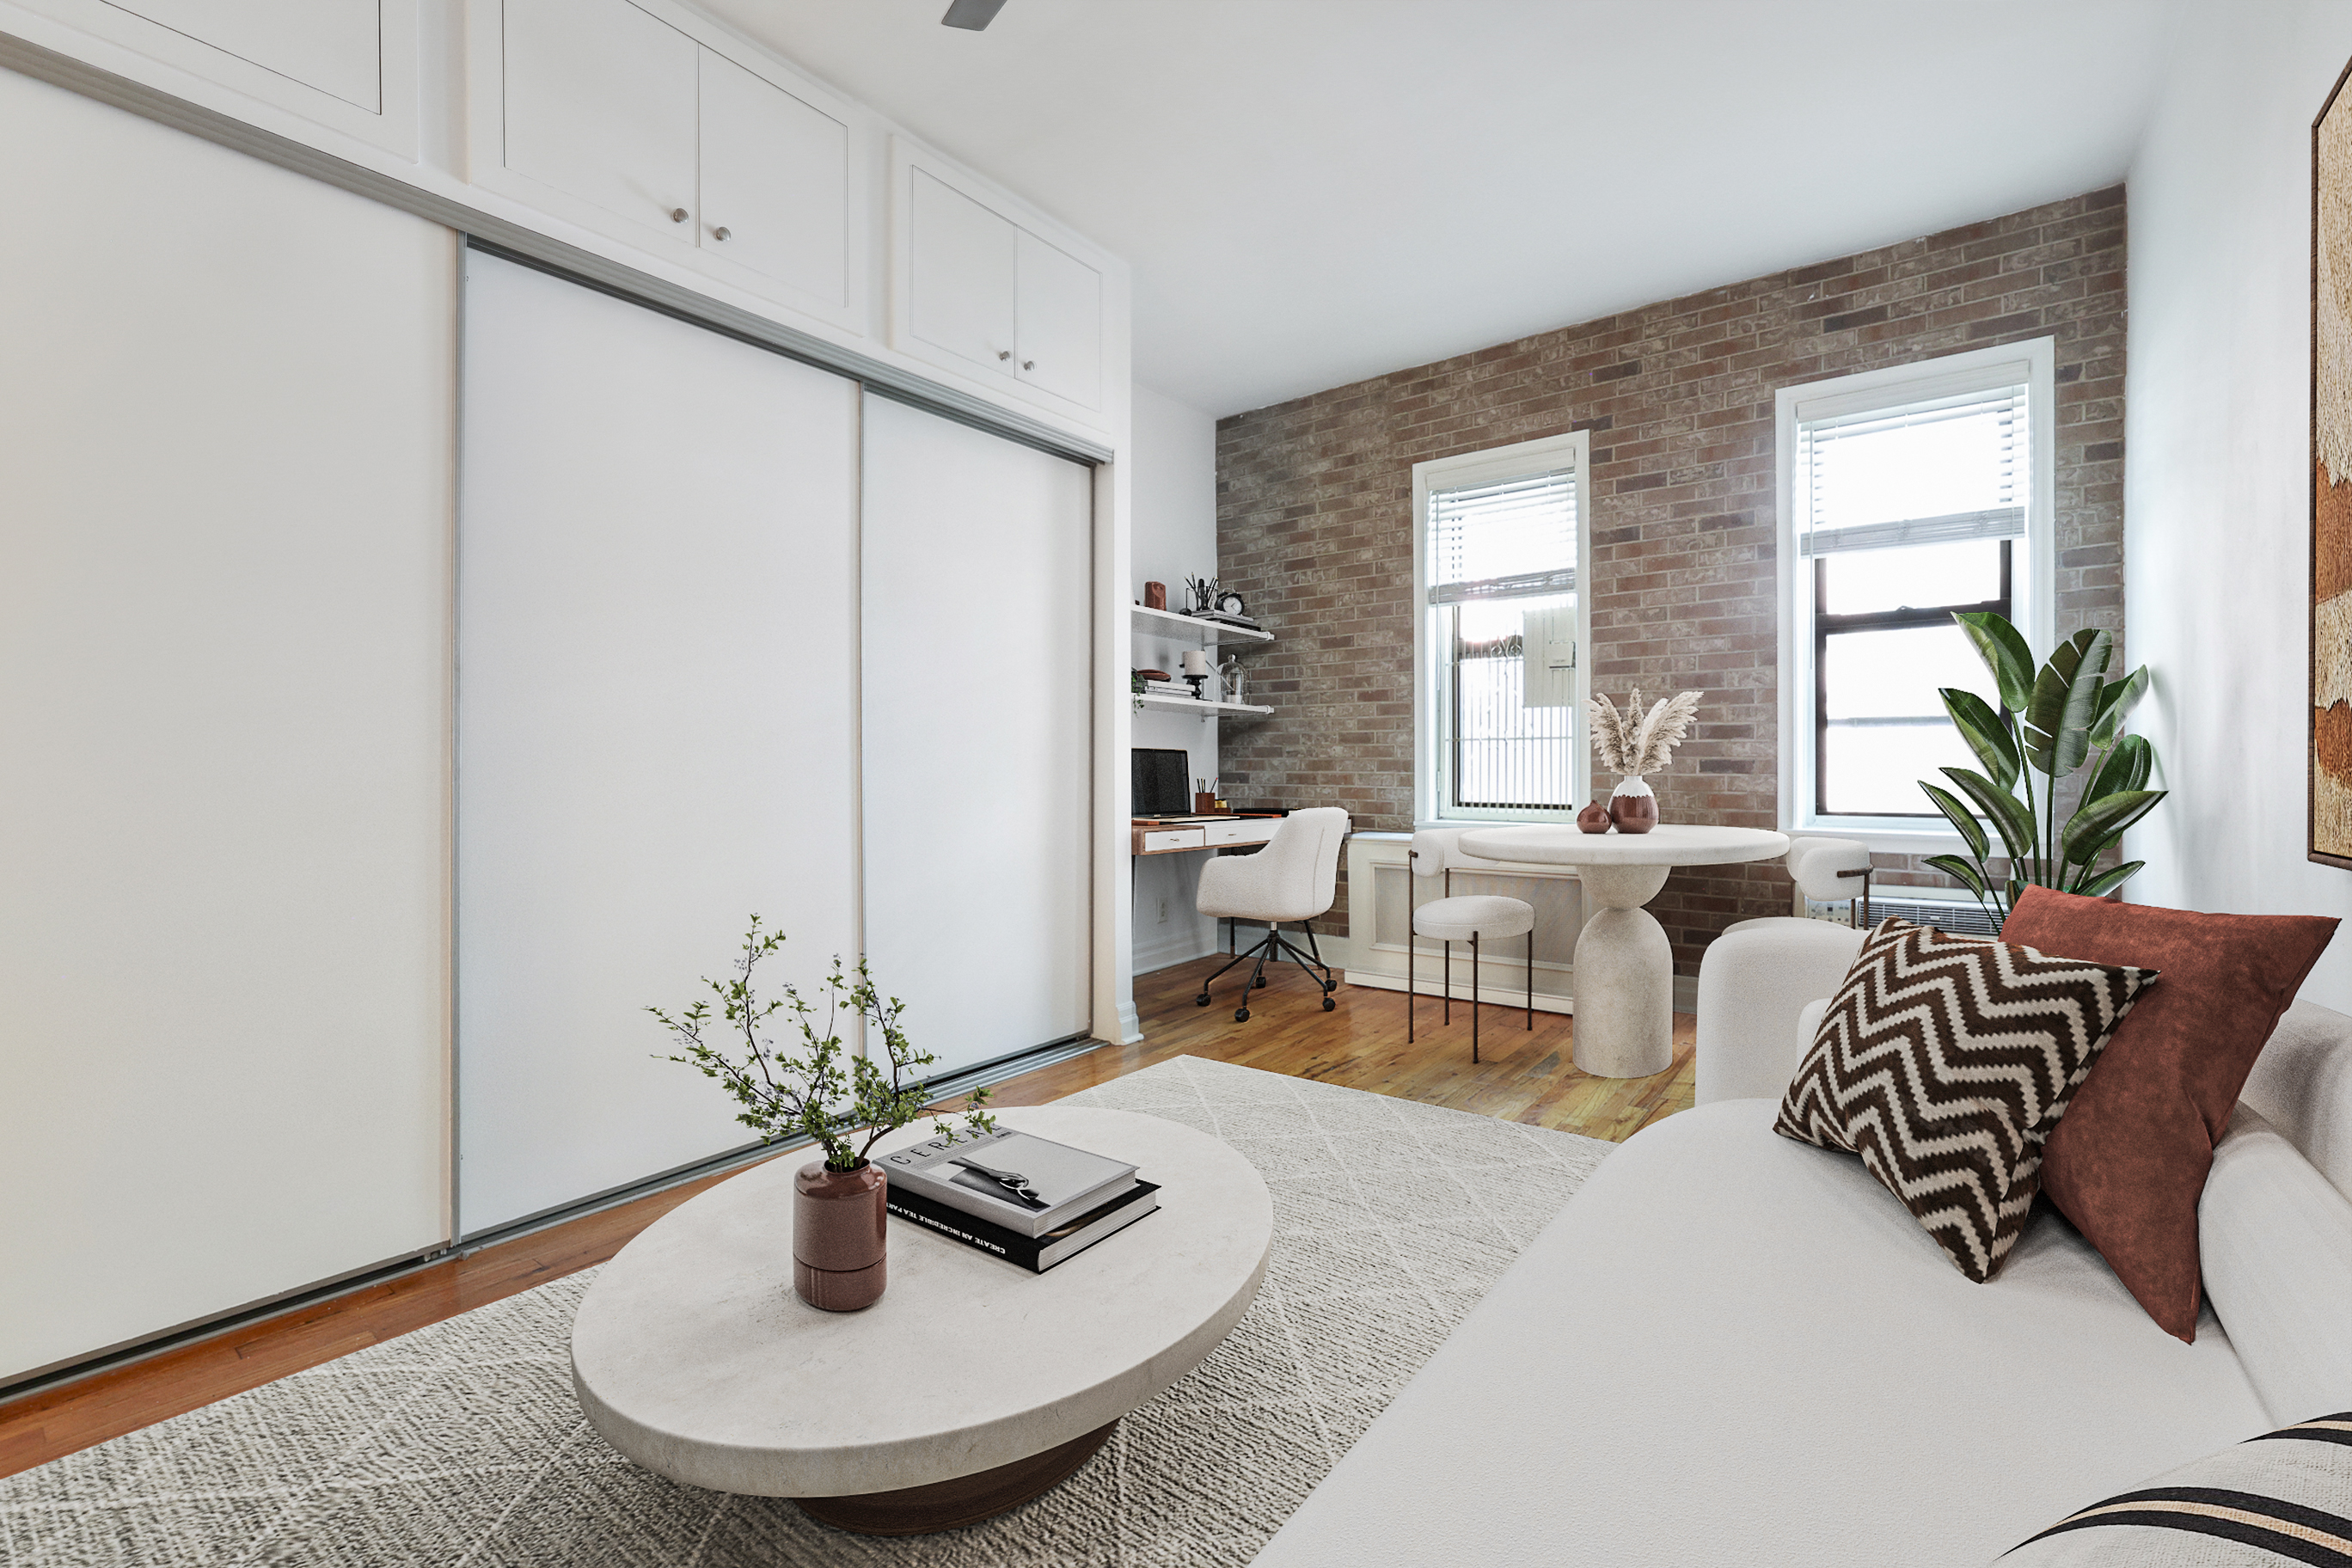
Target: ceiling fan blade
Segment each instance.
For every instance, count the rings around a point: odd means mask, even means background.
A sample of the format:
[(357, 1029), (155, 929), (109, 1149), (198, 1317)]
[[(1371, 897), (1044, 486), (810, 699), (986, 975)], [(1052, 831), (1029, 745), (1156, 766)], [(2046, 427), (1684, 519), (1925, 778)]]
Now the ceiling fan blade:
[(975, 31), (984, 30), (1002, 9), (1007, 0), (953, 0), (942, 20), (942, 26)]

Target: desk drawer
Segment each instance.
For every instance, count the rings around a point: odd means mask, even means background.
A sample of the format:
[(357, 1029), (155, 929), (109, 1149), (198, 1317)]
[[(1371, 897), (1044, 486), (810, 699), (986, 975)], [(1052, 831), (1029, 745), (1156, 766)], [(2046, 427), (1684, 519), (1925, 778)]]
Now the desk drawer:
[(1278, 824), (1274, 820), (1252, 820), (1231, 823), (1208, 825), (1202, 829), (1206, 845), (1210, 847), (1248, 844), (1261, 844), (1270, 840)]
[(1138, 830), (1135, 853), (1144, 854), (1202, 848), (1206, 843), (1204, 830), (1199, 827)]

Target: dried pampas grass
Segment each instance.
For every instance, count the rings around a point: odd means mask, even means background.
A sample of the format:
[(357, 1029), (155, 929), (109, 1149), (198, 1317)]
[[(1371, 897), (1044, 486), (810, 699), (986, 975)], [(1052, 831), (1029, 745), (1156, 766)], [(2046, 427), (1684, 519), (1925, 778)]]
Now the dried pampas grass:
[(1674, 748), (1688, 736), (1702, 692), (1686, 690), (1656, 701), (1644, 714), (1639, 688), (1633, 689), (1626, 708), (1621, 712), (1605, 695), (1597, 694), (1587, 700), (1596, 755), (1603, 767), (1622, 773), (1641, 775), (1667, 767)]

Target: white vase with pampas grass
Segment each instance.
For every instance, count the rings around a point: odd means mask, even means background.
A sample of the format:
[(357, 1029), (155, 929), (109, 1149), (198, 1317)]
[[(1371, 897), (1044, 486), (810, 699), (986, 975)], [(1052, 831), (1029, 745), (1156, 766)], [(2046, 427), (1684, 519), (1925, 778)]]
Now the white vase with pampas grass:
[(1587, 699), (1595, 755), (1601, 765), (1622, 775), (1609, 801), (1608, 814), (1620, 833), (1644, 834), (1659, 820), (1655, 796), (1644, 775), (1668, 766), (1674, 747), (1687, 737), (1702, 692), (1686, 690), (1656, 701), (1644, 712), (1641, 690), (1636, 687), (1622, 712), (1604, 694)]

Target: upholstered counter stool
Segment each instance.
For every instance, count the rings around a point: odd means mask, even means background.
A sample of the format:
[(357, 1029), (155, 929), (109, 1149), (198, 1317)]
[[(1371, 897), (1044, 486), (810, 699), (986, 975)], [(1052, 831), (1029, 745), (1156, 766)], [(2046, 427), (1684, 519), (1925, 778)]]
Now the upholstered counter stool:
[[(1794, 836), (1784, 863), (1806, 898), (1817, 902), (1853, 901), (1848, 924), (1861, 928), (1869, 924), (1871, 852), (1864, 842), (1845, 838)], [(1785, 929), (1816, 922), (1794, 916), (1756, 918), (1732, 923), (1722, 934), (1771, 928)]]
[(1470, 943), (1472, 958), (1471, 1001), (1473, 1062), (1478, 1062), (1478, 965), (1481, 941), (1524, 934), (1527, 940), (1527, 1028), (1532, 1030), (1533, 935), (1536, 913), (1528, 901), (1498, 895), (1452, 895), (1449, 878), (1455, 868), (1495, 868), (1495, 863), (1463, 855), (1458, 845), (1464, 829), (1416, 830), (1409, 854), (1410, 866), (1417, 877), (1442, 877), (1443, 896), (1412, 909), (1408, 950), (1408, 1043), (1414, 1038), (1414, 961), (1419, 937), (1433, 937), (1444, 942), (1444, 1017), (1450, 1026), (1450, 963), (1452, 942), (1465, 939)]

